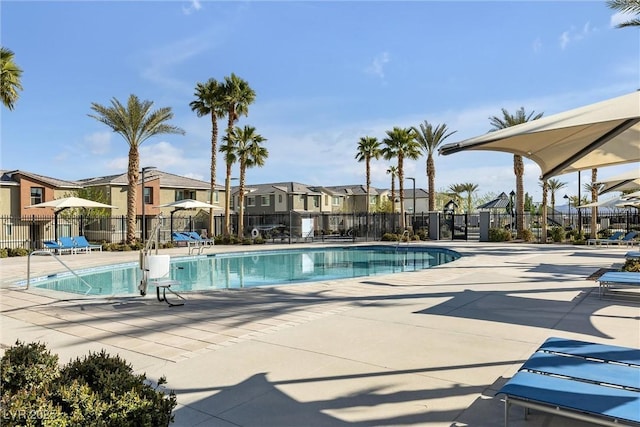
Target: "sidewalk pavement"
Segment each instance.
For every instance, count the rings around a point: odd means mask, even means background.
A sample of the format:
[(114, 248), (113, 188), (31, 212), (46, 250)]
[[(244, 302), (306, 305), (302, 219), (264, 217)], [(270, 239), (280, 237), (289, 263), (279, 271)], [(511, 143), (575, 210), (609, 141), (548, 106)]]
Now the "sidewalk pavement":
[[(130, 298), (84, 298), (40, 290), (17, 290), (13, 283), (26, 277), (26, 258), (1, 259), (2, 285), (0, 292), (1, 348), (7, 348), (18, 340), (44, 342), (63, 362), (99, 349), (119, 355), (153, 380), (166, 375), (168, 386), (178, 394), (174, 426), (412, 426), (447, 427), (504, 425), (503, 402), (494, 394), (547, 337), (555, 336), (639, 348), (640, 344), (640, 306), (636, 300), (599, 299), (596, 281), (586, 279), (600, 269), (623, 264), (625, 249), (563, 245), (501, 244), (456, 241), (420, 243), (430, 246), (445, 246), (458, 251), (464, 256), (452, 263), (423, 271), (285, 286), (187, 293), (187, 305), (173, 308), (155, 300), (155, 295)], [(137, 261), (137, 252), (65, 255), (63, 259), (71, 268)], [(587, 426), (583, 423), (533, 411), (525, 421), (521, 411), (511, 410), (510, 425), (532, 427)], [(32, 274), (36, 276), (61, 270), (53, 258), (32, 259)], [(269, 246), (219, 247), (211, 251), (273, 249)], [(186, 248), (160, 251), (174, 256), (186, 255)]]

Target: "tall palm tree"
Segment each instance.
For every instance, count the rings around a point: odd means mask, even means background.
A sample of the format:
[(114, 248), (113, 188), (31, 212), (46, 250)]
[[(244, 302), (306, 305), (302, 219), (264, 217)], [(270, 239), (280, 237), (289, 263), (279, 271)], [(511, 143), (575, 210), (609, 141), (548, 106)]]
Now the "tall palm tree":
[[(524, 186), (523, 182), (524, 168), (523, 156), (514, 154), (513, 161), (514, 169), (514, 173), (516, 177), (516, 221), (517, 237), (522, 239), (522, 234), (524, 227)], [(502, 117), (493, 116), (489, 118), (493, 130), (498, 130), (524, 123), (532, 120), (536, 120), (542, 117), (543, 113), (536, 114), (533, 112), (526, 114), (523, 106), (514, 114), (510, 114), (506, 109), (502, 108)]]
[[(637, 0), (607, 0), (607, 6), (612, 9), (618, 10), (620, 12), (624, 13), (640, 15), (640, 2)], [(616, 28), (620, 28), (632, 26), (640, 26), (640, 17), (636, 16), (628, 21), (616, 25)]]
[(428, 181), (428, 211), (435, 211), (435, 164), (433, 156), (437, 149), (444, 141), (447, 138), (457, 131), (448, 131), (446, 124), (439, 124), (434, 128), (426, 119), (423, 124), (420, 124), (418, 128), (414, 127), (412, 128), (416, 136), (416, 140), (426, 157), (426, 173)]
[(400, 199), (400, 225), (401, 229), (405, 230), (404, 205), (404, 160), (409, 159), (416, 160), (420, 154), (420, 148), (415, 138), (415, 134), (411, 128), (405, 128), (395, 127), (391, 130), (386, 132), (387, 136), (382, 142), (384, 146), (381, 150), (382, 155), (387, 161), (397, 157), (397, 164)]
[[(597, 181), (597, 168), (592, 168), (591, 173), (591, 196), (592, 202), (598, 202), (598, 186), (596, 185)], [(592, 207), (592, 212), (590, 226), (590, 238), (597, 239), (597, 220), (598, 210), (597, 206)]]
[(467, 194), (466, 201), (467, 213), (470, 214), (472, 213), (472, 200), (473, 194), (477, 191), (479, 187), (478, 184), (470, 183), (465, 183), (461, 184), (463, 191)]
[(105, 106), (95, 103), (91, 103), (91, 109), (97, 114), (89, 116), (108, 126), (116, 133), (120, 134), (129, 145), (128, 166), (127, 219), (127, 243), (133, 243), (135, 239), (135, 229), (137, 198), (137, 188), (140, 168), (139, 149), (140, 145), (152, 136), (164, 134), (185, 134), (184, 130), (166, 123), (174, 117), (170, 107), (164, 107), (152, 111), (153, 102), (148, 100), (140, 101), (138, 97), (131, 93), (126, 106), (122, 104), (114, 97), (111, 101), (111, 106)]
[[(223, 91), (222, 101), (225, 108), (228, 121), (226, 134), (228, 138), (233, 131), (233, 127), (241, 115), (248, 115), (248, 106), (255, 101), (256, 94), (246, 81), (233, 73), (229, 76), (226, 76)], [(227, 161), (226, 166), (225, 191), (225, 234), (230, 236), (230, 207), (231, 197), (230, 192), (231, 170), (232, 164)]]
[(560, 189), (566, 188), (567, 184), (566, 182), (562, 182), (558, 179), (552, 178), (547, 181), (549, 192), (550, 190), (551, 196), (550, 202), (552, 210), (555, 216), (556, 194)]
[[(229, 176), (232, 167), (238, 160), (236, 142), (232, 137), (233, 129), (232, 132), (223, 137), (223, 143), (218, 150), (223, 153), (226, 166)], [(229, 208), (229, 212), (225, 211), (225, 216), (229, 215), (229, 218), (225, 220), (225, 235), (230, 236), (231, 232), (230, 213), (232, 200), (231, 199), (230, 178), (227, 178), (226, 182), (225, 203), (225, 209)]]
[(397, 171), (397, 166), (391, 165), (390, 165), (386, 171), (386, 173), (391, 175), (391, 203), (392, 209), (391, 213), (395, 213), (395, 180), (397, 176), (398, 172)]
[(237, 158), (240, 166), (239, 206), (238, 227), (238, 238), (243, 240), (244, 234), (244, 221), (243, 217), (244, 213), (245, 179), (247, 168), (258, 167), (263, 167), (268, 156), (268, 150), (260, 144), (265, 142), (266, 138), (257, 133), (255, 127), (249, 126), (243, 126), (245, 128), (235, 127), (230, 135), (231, 139), (233, 140)]
[(355, 159), (359, 162), (365, 162), (366, 176), (366, 192), (367, 194), (366, 211), (369, 215), (370, 197), (370, 186), (371, 182), (370, 171), (370, 161), (373, 159), (379, 159), (381, 152), (381, 146), (377, 138), (366, 136), (360, 138), (358, 145), (358, 150)]
[(0, 47), (0, 66), (1, 70), (0, 79), (0, 96), (5, 107), (10, 110), (14, 110), (14, 103), (19, 99), (19, 91), (23, 89), (21, 82), (22, 70), (14, 61), (14, 52), (9, 49), (4, 47)]
[[(210, 117), (212, 129), (211, 134), (211, 153), (210, 176), (210, 186), (209, 203), (213, 204), (215, 200), (217, 154), (218, 150), (217, 146), (218, 136), (218, 119), (222, 118), (226, 115), (226, 110), (222, 102), (223, 90), (223, 85), (211, 77), (206, 83), (197, 83), (194, 95), (196, 99), (189, 104), (192, 110), (200, 117), (208, 116)], [(213, 237), (214, 229), (214, 211), (212, 207), (209, 213), (209, 235)]]

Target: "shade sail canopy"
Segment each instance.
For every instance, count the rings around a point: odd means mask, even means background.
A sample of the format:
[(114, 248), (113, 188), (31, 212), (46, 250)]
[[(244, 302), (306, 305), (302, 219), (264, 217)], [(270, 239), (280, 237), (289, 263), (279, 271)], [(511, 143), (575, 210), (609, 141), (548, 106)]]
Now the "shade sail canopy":
[(117, 206), (109, 205), (78, 197), (67, 197), (27, 206), (25, 208), (53, 208), (57, 211), (59, 211), (70, 208), (104, 208), (117, 209)]
[(177, 209), (223, 209), (218, 206), (203, 202), (191, 199), (185, 199), (177, 201), (161, 205), (158, 205), (158, 207), (173, 207)]
[(447, 155), (466, 150), (500, 151), (520, 155), (537, 163), (542, 171), (541, 180), (570, 172), (616, 165), (640, 161), (640, 91), (632, 93), (511, 127), (492, 132), (456, 143), (443, 145), (439, 150), (440, 154)]
[(599, 194), (602, 194), (613, 191), (625, 191), (640, 190), (640, 165), (637, 165), (634, 169), (618, 175), (599, 181), (595, 184), (600, 186), (599, 190)]

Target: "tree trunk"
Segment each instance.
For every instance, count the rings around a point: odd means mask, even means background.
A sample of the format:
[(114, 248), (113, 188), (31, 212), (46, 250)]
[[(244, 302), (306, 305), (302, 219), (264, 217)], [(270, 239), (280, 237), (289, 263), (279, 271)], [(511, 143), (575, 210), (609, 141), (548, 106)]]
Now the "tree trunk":
[[(214, 199), (216, 183), (217, 144), (218, 132), (217, 119), (213, 110), (211, 113), (212, 128), (211, 145), (211, 154), (210, 177), (210, 188), (209, 203), (213, 205), (215, 198)], [(215, 234), (214, 226), (214, 210), (212, 207), (209, 211), (209, 238), (213, 238)]]
[[(137, 190), (139, 175), (139, 155), (137, 145), (131, 144), (130, 146), (128, 164), (128, 182), (127, 205), (127, 225), (126, 244), (132, 244), (136, 239), (137, 200)], [(144, 183), (142, 183), (143, 193), (144, 198)]]
[(245, 174), (246, 166), (245, 161), (241, 160), (240, 163), (240, 174), (239, 197), (238, 224), (238, 238), (241, 242), (244, 238), (244, 200), (245, 178)]
[(541, 214), (542, 218), (541, 227), (541, 242), (546, 244), (547, 238), (546, 240), (547, 234), (547, 206), (548, 188), (548, 184), (547, 180), (544, 180), (542, 190), (543, 188), (542, 199), (542, 209)]
[(435, 210), (435, 165), (432, 154), (429, 154), (427, 160), (427, 164), (426, 168), (428, 181), (428, 210), (431, 212)]
[(230, 237), (231, 233), (230, 214), (231, 207), (231, 173), (232, 165), (229, 161), (226, 164), (225, 196), (225, 235)]
[(398, 154), (398, 173), (400, 200), (400, 227), (402, 232), (406, 231), (405, 230), (405, 223), (406, 223), (405, 219), (404, 198), (404, 183), (403, 158), (402, 154)]
[(523, 183), (524, 167), (522, 156), (518, 155), (514, 155), (514, 172), (516, 176), (516, 220), (517, 238), (522, 238), (524, 227), (524, 187)]
[[(592, 215), (591, 216), (591, 223), (590, 238), (594, 239), (597, 238), (597, 222), (598, 210), (597, 206), (593, 206), (591, 210)], [(598, 202), (598, 190), (595, 184), (597, 181), (597, 168), (593, 168), (591, 172), (591, 190), (592, 202)]]

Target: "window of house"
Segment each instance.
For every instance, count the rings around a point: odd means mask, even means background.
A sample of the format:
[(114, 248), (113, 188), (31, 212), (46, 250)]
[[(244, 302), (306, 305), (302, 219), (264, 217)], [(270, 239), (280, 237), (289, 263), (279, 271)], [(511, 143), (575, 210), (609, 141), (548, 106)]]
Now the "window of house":
[(376, 195), (371, 195), (369, 199), (369, 204), (371, 205), (375, 205), (377, 202), (378, 196)]
[(333, 196), (332, 199), (332, 205), (335, 206), (339, 206), (340, 204), (340, 197), (336, 196)]
[(313, 201), (313, 206), (317, 208), (320, 204), (320, 196), (314, 196), (312, 197)]
[(188, 199), (196, 199), (196, 194), (195, 190), (176, 190), (175, 193), (175, 201), (178, 201)]
[(329, 197), (330, 196), (326, 195), (324, 197), (324, 204), (327, 205), (329, 204)]
[(5, 233), (7, 236), (11, 236), (13, 233), (12, 234), (13, 228), (13, 224), (11, 223), (5, 223)]
[(254, 205), (255, 207), (255, 197), (251, 196), (247, 197), (247, 206), (253, 207)]
[(144, 187), (144, 196), (143, 194), (145, 204), (151, 204), (153, 203), (152, 190), (153, 190), (152, 187)]
[(38, 204), (43, 202), (43, 198), (44, 188), (42, 187), (31, 187), (30, 194), (31, 205), (32, 204)]
[(214, 191), (214, 195), (213, 200), (215, 204), (219, 203), (219, 191), (215, 190), (217, 191)]
[(278, 197), (278, 202), (281, 203), (283, 202), (282, 194), (279, 194)]
[(261, 196), (261, 206), (269, 206), (270, 204), (270, 197), (268, 196)]

